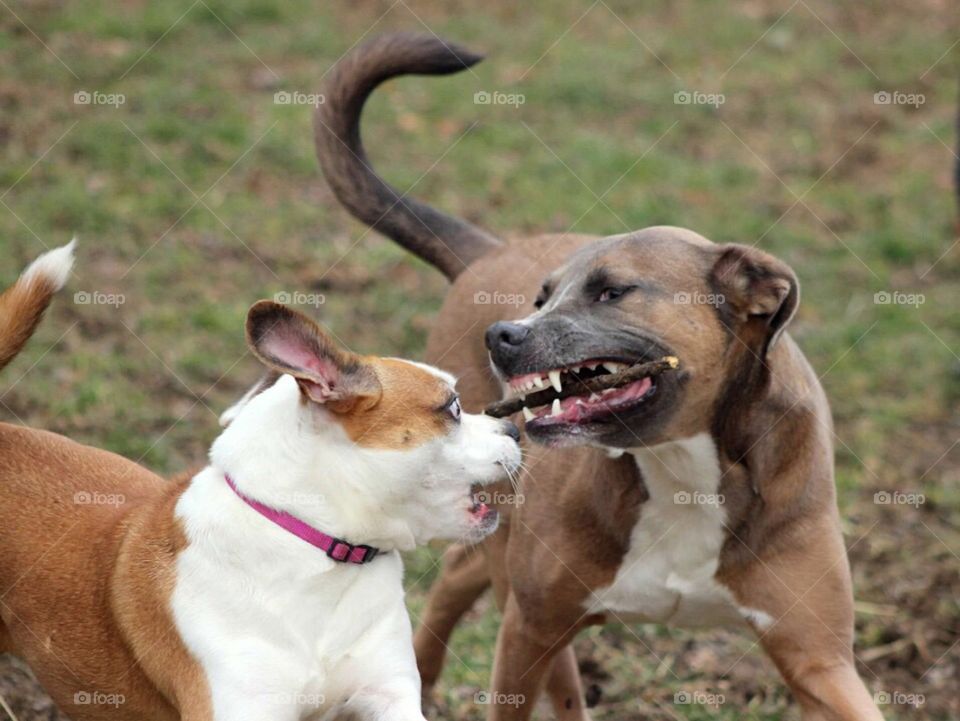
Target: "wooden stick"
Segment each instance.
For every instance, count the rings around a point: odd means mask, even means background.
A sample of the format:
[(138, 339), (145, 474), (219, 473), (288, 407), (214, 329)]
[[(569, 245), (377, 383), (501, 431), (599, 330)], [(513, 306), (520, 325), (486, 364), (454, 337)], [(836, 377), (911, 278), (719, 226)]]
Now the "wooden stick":
[(588, 394), (622, 386), (645, 377), (658, 375), (668, 370), (674, 370), (679, 367), (679, 360), (673, 356), (668, 356), (655, 361), (633, 365), (615, 374), (604, 374), (584, 380), (572, 380), (559, 393), (551, 387), (529, 394), (524, 399), (514, 397), (489, 404), (483, 413), (498, 418), (506, 417), (518, 412), (525, 406), (531, 408), (546, 405), (557, 399)]

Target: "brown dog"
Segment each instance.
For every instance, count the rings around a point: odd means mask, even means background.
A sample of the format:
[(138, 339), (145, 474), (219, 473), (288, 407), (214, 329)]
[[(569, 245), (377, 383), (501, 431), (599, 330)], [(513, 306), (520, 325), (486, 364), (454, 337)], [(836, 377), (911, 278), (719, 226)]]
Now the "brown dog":
[[(326, 177), (341, 202), (359, 218), (440, 269), (453, 282), (428, 343), (427, 356), (458, 375), (465, 405), (475, 410), (498, 398), (552, 385), (556, 390), (592, 375), (669, 354), (681, 358), (681, 372), (636, 382), (599, 397), (581, 396), (523, 412), (529, 444), (522, 505), (505, 504), (502, 529), (482, 544), (483, 555), (451, 548), (415, 640), (425, 690), (439, 675), (449, 632), (481, 592), (492, 583), (504, 616), (497, 644), (489, 719), (527, 719), (540, 690), (546, 687), (559, 719), (587, 719), (570, 640), (586, 625), (621, 619), (693, 625), (726, 624), (753, 630), (795, 694), (806, 719), (879, 720), (880, 714), (854, 668), (852, 590), (835, 498), (830, 413), (817, 377), (785, 330), (797, 307), (800, 287), (786, 264), (750, 246), (717, 245), (686, 229), (660, 227), (609, 238), (551, 234), (507, 243), (399, 194), (371, 170), (359, 138), (359, 116), (365, 100), (376, 85), (396, 75), (453, 73), (479, 61), (479, 56), (432, 36), (391, 35), (375, 39), (348, 54), (329, 75), (315, 123), (316, 150)], [(484, 302), (496, 292), (528, 299), (521, 309)]]

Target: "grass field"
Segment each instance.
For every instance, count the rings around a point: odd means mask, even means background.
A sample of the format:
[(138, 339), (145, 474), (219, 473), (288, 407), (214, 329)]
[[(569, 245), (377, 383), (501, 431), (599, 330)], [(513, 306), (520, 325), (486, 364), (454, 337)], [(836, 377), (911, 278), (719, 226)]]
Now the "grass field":
[[(791, 330), (822, 377), (834, 411), (841, 510), (855, 572), (860, 671), (890, 719), (944, 719), (960, 717), (960, 412), (960, 266), (951, 183), (960, 32), (947, 0), (874, 0), (842, 6), (820, 0), (748, 0), (732, 3), (605, 0), (543, 3), (342, 2), (191, 0), (69, 3), (0, 1), (0, 282), (7, 285), (32, 257), (79, 235), (77, 272), (26, 352), (6, 372), (0, 384), (0, 418), (56, 431), (171, 473), (201, 464), (217, 429), (216, 417), (257, 376), (257, 365), (245, 351), (241, 323), (252, 300), (294, 292), (357, 350), (418, 357), (446, 286), (439, 274), (348, 218), (327, 189), (313, 158), (309, 105), (301, 104), (333, 62), (363, 36), (394, 29), (433, 32), (489, 53), (473, 71), (442, 79), (405, 78), (377, 92), (366, 114), (365, 141), (379, 170), (400, 188), (505, 235), (547, 230), (616, 233), (653, 224), (683, 224), (719, 241), (752, 243), (789, 261), (801, 279), (804, 301)], [(797, 713), (781, 683), (748, 637), (722, 631), (692, 633), (649, 626), (611, 626), (584, 633), (577, 646), (599, 719), (777, 719)], [(476, 721), (484, 715), (473, 694), (487, 683), (498, 616), (485, 600), (456, 634), (436, 716)], [(410, 605), (416, 614), (434, 575), (440, 550), (430, 548), (409, 559)], [(20, 719), (41, 718), (42, 701), (10, 684), (7, 701)], [(682, 690), (712, 695), (715, 705), (675, 703)], [(884, 503), (892, 492), (923, 494), (922, 504)], [(476, 103), (483, 92), (517, 96), (512, 103)], [(0, 663), (0, 679), (21, 678), (9, 661)], [(276, 102), (278, 91), (299, 102)]]

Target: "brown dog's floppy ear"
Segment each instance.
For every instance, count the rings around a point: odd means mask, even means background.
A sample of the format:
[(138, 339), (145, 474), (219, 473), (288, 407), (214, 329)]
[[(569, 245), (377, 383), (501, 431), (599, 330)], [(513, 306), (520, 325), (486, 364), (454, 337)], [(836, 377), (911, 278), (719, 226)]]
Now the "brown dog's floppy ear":
[(254, 355), (269, 368), (294, 377), (307, 397), (317, 403), (335, 403), (342, 408), (343, 402), (363, 397), (379, 397), (381, 387), (374, 371), (357, 355), (342, 348), (310, 318), (281, 304), (265, 299), (253, 305), (248, 312), (246, 327), (247, 343)]
[(720, 308), (732, 322), (756, 326), (764, 335), (761, 356), (773, 347), (795, 313), (799, 302), (799, 283), (792, 269), (780, 260), (764, 252), (748, 246), (730, 244), (718, 247), (719, 256), (715, 262), (710, 276), (711, 286), (725, 299)]

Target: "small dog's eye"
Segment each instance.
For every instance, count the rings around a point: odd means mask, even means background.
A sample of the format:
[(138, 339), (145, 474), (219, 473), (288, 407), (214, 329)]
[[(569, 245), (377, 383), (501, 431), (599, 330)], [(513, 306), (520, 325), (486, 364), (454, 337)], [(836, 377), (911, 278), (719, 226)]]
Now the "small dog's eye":
[(602, 303), (617, 299), (624, 294), (625, 290), (622, 288), (612, 288), (605, 288), (600, 294), (597, 299), (597, 301)]
[(450, 404), (447, 409), (451, 416), (458, 422), (461, 420), (462, 410), (459, 398), (455, 397)]

